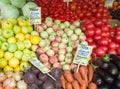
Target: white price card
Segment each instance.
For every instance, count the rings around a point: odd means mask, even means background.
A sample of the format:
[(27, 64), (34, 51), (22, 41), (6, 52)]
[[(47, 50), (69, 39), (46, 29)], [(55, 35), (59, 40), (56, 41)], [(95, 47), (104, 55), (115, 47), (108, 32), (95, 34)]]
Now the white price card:
[(37, 68), (43, 73), (49, 73), (50, 71), (50, 69), (48, 68), (40, 62), (41, 61), (36, 58), (30, 58), (29, 61)]
[(77, 65), (82, 65), (87, 66), (89, 62), (91, 54), (92, 54), (92, 51), (93, 47), (92, 46), (88, 46), (83, 44), (80, 44), (77, 49), (73, 62), (74, 63), (79, 64)]
[(64, 0), (64, 2), (72, 2), (74, 0)]
[(113, 2), (116, 0), (106, 0), (105, 5), (105, 7), (109, 8), (113, 6)]
[(38, 7), (34, 8), (30, 8), (29, 13), (29, 23), (33, 25), (34, 24), (41, 24), (41, 7)]

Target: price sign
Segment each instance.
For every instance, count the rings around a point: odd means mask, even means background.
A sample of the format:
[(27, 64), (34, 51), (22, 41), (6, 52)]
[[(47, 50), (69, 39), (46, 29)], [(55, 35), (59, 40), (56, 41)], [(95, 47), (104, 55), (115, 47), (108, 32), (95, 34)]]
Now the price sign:
[(115, 0), (106, 0), (105, 5), (105, 7), (109, 7), (107, 8), (112, 7), (113, 3)]
[(34, 24), (41, 24), (41, 7), (38, 7), (34, 8), (30, 8), (29, 17), (29, 23), (33, 25)]
[(90, 59), (90, 56), (92, 52), (93, 47), (82, 44), (80, 44), (77, 49), (73, 62), (74, 63), (79, 64), (77, 65), (82, 65), (87, 66)]
[(30, 62), (43, 73), (49, 73), (50, 72), (49, 68), (48, 68), (40, 62), (41, 61), (36, 58), (32, 58), (28, 60), (30, 61)]
[(69, 7), (69, 2), (72, 2), (74, 0), (65, 0), (63, 1), (67, 3), (67, 7)]

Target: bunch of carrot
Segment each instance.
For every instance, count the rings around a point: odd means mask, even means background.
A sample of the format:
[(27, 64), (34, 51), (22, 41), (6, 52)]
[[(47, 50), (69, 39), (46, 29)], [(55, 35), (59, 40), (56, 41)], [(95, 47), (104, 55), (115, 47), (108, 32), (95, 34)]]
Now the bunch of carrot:
[(66, 69), (61, 77), (61, 81), (63, 89), (97, 89), (97, 85), (94, 83), (92, 81), (94, 70), (92, 66), (93, 65), (90, 65), (86, 66), (80, 66), (80, 67), (79, 69), (77, 73), (76, 68), (73, 69), (73, 71), (67, 70)]

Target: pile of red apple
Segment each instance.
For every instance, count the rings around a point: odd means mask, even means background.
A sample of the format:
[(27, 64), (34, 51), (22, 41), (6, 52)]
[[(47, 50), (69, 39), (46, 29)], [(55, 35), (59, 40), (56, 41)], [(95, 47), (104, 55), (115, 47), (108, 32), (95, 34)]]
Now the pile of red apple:
[(69, 69), (70, 69), (70, 67), (72, 63), (76, 50), (79, 44), (80, 43), (87, 44), (86, 39), (86, 37), (82, 31), (81, 32), (80, 26), (80, 22), (78, 21), (76, 21), (71, 24), (70, 22), (66, 21), (63, 23), (60, 22), (60, 20), (56, 20), (54, 21), (49, 17), (47, 17), (44, 23), (35, 26), (36, 30), (39, 32), (41, 40), (39, 44), (39, 48), (37, 48), (37, 54), (40, 61), (49, 68), (55, 67), (62, 68), (64, 69), (62, 70)]
[(108, 22), (104, 20), (105, 21), (99, 20), (95, 20), (94, 22), (90, 21), (88, 21), (84, 22), (81, 26), (82, 31), (85, 33), (86, 37), (86, 41), (87, 41), (89, 45), (94, 47), (93, 54), (93, 56), (101, 57), (106, 54), (108, 53), (109, 54), (117, 54), (115, 55), (120, 56), (120, 25), (114, 27), (108, 23)]
[(102, 19), (111, 19), (111, 17), (109, 13), (107, 8), (105, 6), (104, 8), (104, 3), (100, 0), (72, 0), (74, 1), (70, 2), (68, 8), (67, 5), (64, 1), (65, 0), (35, 0), (36, 4), (41, 7), (42, 7), (42, 16), (43, 20), (47, 17), (49, 16), (53, 18), (54, 20), (57, 19), (58, 19), (64, 22), (64, 21), (68, 21), (72, 22), (76, 20), (81, 20), (81, 21), (89, 19), (92, 20), (99, 19), (97, 18)]

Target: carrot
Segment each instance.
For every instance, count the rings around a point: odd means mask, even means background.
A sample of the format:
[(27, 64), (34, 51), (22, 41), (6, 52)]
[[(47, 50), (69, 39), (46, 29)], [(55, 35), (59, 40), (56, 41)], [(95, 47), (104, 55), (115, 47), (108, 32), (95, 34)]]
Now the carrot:
[(67, 84), (66, 82), (66, 89), (73, 89), (72, 84), (68, 82)]
[(76, 72), (76, 68), (74, 68), (73, 72), (74, 70), (74, 77), (79, 83), (81, 86), (83, 83), (83, 81), (81, 76), (79, 72)]
[(74, 80), (72, 83), (73, 88), (76, 89), (80, 89), (80, 85), (79, 85), (78, 81)]
[(95, 83), (91, 82), (88, 87), (88, 89), (97, 89), (97, 85)]
[(66, 81), (63, 75), (62, 74), (61, 78), (60, 78), (63, 89), (66, 89), (65, 85), (66, 83)]
[(94, 71), (93, 67), (91, 66), (93, 65), (88, 65), (88, 82), (91, 82), (93, 77)]
[(71, 71), (67, 70), (65, 70), (63, 76), (64, 74), (64, 78), (69, 82), (72, 82), (74, 79), (72, 75)]
[(80, 74), (83, 80), (85, 80), (88, 85), (88, 80), (87, 75), (88, 77), (87, 73), (88, 75), (88, 70), (86, 66), (80, 66), (79, 71)]
[(84, 83), (81, 87), (81, 89), (87, 89), (87, 87)]

